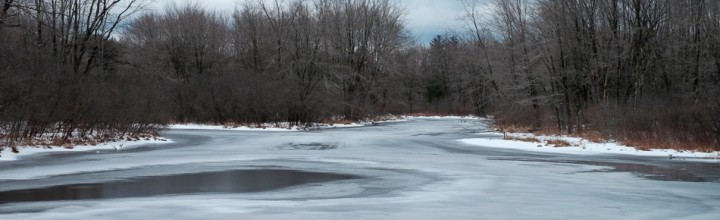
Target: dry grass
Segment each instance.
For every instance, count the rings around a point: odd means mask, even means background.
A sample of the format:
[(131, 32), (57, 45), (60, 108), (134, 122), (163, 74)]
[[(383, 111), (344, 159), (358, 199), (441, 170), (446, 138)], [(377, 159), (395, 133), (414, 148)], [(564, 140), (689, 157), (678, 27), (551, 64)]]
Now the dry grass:
[(699, 137), (698, 135), (688, 131), (679, 131), (672, 129), (660, 129), (650, 132), (625, 132), (617, 134), (617, 140), (626, 145), (634, 147), (640, 150), (663, 149), (672, 149), (680, 151), (707, 152), (712, 152), (718, 150), (717, 145), (714, 140)]
[(552, 140), (547, 140), (546, 143), (548, 145), (555, 145), (553, 146), (557, 148), (562, 147), (568, 147), (573, 146), (572, 144), (566, 141), (558, 139), (554, 139)]
[(14, 143), (14, 146), (9, 146), (12, 150), (13, 153), (19, 153), (17, 146), (30, 147), (45, 148), (49, 149), (55, 147), (60, 147), (68, 149), (72, 149), (76, 146), (83, 145), (96, 146), (101, 143), (117, 141), (127, 141), (150, 140), (154, 139), (158, 140), (158, 134), (136, 133), (132, 134), (128, 134), (122, 137), (118, 136), (112, 137), (108, 135), (104, 135), (96, 137), (73, 137), (65, 139), (57, 137), (40, 137), (24, 139)]
[(238, 128), (244, 127), (251, 128), (265, 129), (270, 128), (279, 128), (290, 129), (291, 127), (289, 123), (252, 123), (230, 122), (218, 123), (216, 122), (213, 122), (209, 123), (196, 123), (199, 124), (214, 126), (220, 126), (227, 129)]
[(399, 116), (390, 114), (387, 114), (383, 115), (375, 115), (367, 118), (369, 119), (366, 120), (371, 121), (377, 122), (380, 121), (384, 121), (400, 119), (403, 117), (401, 116)]
[(588, 140), (592, 142), (601, 143), (607, 142), (608, 138), (608, 137), (604, 135), (597, 131), (584, 131), (584, 132), (577, 134), (572, 135), (570, 136), (581, 138)]
[(532, 133), (536, 130), (535, 129), (529, 126), (513, 125), (497, 125), (496, 128), (501, 131), (505, 132), (514, 133)]
[(507, 136), (502, 139), (506, 140), (519, 141), (533, 143), (541, 143), (543, 142), (538, 139), (533, 137), (525, 137), (527, 138), (519, 137)]
[[(568, 136), (584, 139), (596, 143), (603, 143), (609, 140), (615, 140), (624, 145), (636, 148), (641, 151), (649, 151), (655, 149), (671, 149), (681, 151), (706, 152), (713, 152), (718, 150), (713, 140), (701, 140), (694, 138), (694, 134), (679, 132), (670, 129), (666, 131), (644, 132), (628, 132), (611, 134), (607, 132), (602, 132), (595, 130), (586, 130), (581, 133), (576, 133)], [(546, 128), (533, 130), (531, 127), (518, 125), (505, 125), (501, 126), (496, 126), (499, 130), (511, 133), (525, 133), (532, 129), (534, 135), (541, 136), (548, 136), (561, 135), (564, 133), (552, 128)], [(573, 146), (569, 143), (560, 143), (561, 140), (549, 140), (547, 144), (554, 144), (557, 146)], [(516, 138), (508, 138), (513, 140)], [(535, 142), (533, 141), (525, 141), (528, 142)], [(551, 142), (558, 142), (557, 144)]]
[(324, 120), (320, 123), (331, 125), (337, 124), (348, 125), (353, 123), (353, 121), (352, 120), (337, 118), (328, 118)]
[(410, 113), (405, 115), (408, 115), (406, 116), (419, 117), (428, 117), (439, 116), (441, 117), (452, 116), (451, 114), (441, 113)]

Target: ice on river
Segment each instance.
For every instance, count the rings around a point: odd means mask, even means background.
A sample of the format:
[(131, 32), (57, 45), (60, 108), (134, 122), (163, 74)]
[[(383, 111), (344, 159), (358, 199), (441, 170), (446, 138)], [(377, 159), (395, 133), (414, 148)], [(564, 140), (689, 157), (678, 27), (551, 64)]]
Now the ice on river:
[[(134, 198), (0, 204), (0, 219), (314, 219), (716, 219), (720, 214), (720, 184), (715, 177), (720, 171), (716, 164), (698, 163), (632, 156), (582, 155), (563, 155), (498, 148), (487, 148), (456, 141), (471, 138), (484, 138), (474, 133), (487, 129), (479, 120), (410, 118), (407, 122), (388, 123), (375, 126), (287, 132), (226, 131), (220, 130), (167, 130), (164, 135), (175, 142), (157, 146), (136, 147), (131, 150), (77, 153), (40, 154), (0, 163), (0, 191), (31, 189), (58, 185), (122, 180), (149, 176), (204, 172), (231, 169), (284, 169), (358, 176), (363, 178), (301, 185), (269, 191), (245, 193), (201, 193)], [(611, 165), (590, 165), (605, 163), (611, 164), (635, 164), (680, 172), (706, 181), (660, 181), (632, 172), (611, 172)]]

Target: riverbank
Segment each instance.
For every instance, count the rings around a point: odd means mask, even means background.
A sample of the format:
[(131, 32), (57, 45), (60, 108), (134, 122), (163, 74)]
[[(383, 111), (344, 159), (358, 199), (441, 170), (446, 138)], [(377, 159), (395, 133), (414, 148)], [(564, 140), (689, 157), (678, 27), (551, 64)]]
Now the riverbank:
[(174, 142), (170, 139), (159, 137), (148, 137), (146, 138), (138, 139), (126, 138), (119, 140), (93, 144), (87, 144), (59, 146), (17, 146), (15, 153), (12, 148), (6, 147), (0, 150), (0, 161), (12, 161), (17, 160), (20, 158), (32, 155), (47, 153), (70, 152), (80, 152), (95, 151), (97, 152), (110, 150), (117, 151), (149, 145), (160, 145)]
[(472, 138), (458, 140), (462, 143), (484, 147), (503, 148), (537, 152), (569, 154), (581, 155), (600, 154), (615, 154), (658, 157), (665, 157), (669, 159), (682, 160), (689, 160), (711, 162), (720, 162), (720, 151), (705, 152), (684, 150), (666, 149), (639, 149), (629, 146), (624, 145), (615, 141), (597, 142), (582, 138), (556, 135), (537, 135), (529, 133), (512, 133), (485, 132), (476, 134), (486, 136), (482, 138)]

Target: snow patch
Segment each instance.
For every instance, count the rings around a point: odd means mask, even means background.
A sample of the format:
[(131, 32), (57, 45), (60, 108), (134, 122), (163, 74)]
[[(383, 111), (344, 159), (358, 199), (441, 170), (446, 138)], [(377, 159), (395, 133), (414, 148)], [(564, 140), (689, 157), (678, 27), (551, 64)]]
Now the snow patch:
[(89, 151), (112, 150), (120, 151), (121, 150), (134, 148), (147, 145), (156, 145), (172, 143), (172, 140), (163, 138), (154, 138), (156, 139), (131, 141), (118, 141), (102, 143), (95, 145), (80, 145), (70, 148), (66, 148), (61, 146), (47, 147), (25, 146), (17, 146), (19, 153), (13, 153), (11, 148), (4, 148), (0, 153), (0, 161), (14, 161), (26, 156), (44, 153), (67, 152), (80, 152)]
[[(648, 151), (644, 151), (617, 143), (613, 142), (603, 143), (592, 142), (588, 140), (580, 138), (563, 136), (537, 136), (532, 134), (522, 133), (507, 135), (512, 138), (535, 138), (543, 142), (541, 143), (535, 143), (516, 140), (505, 140), (502, 133), (488, 132), (478, 134), (495, 136), (488, 138), (478, 138), (462, 139), (458, 141), (468, 144), (487, 147), (513, 149), (538, 152), (571, 154), (580, 155), (605, 154), (616, 154), (657, 157), (667, 157), (670, 159), (682, 159), (687, 158), (696, 161), (709, 161), (716, 162), (720, 161), (720, 152), (704, 152), (680, 151), (669, 149), (655, 149)], [(552, 140), (561, 140), (569, 143), (574, 146), (562, 147), (557, 147), (552, 144), (546, 144)]]
[(482, 117), (478, 117), (473, 115), (469, 115), (467, 116), (402, 116), (402, 118), (411, 119), (459, 119), (463, 120), (463, 119), (467, 120), (476, 119), (483, 119)]
[(289, 122), (273, 123), (266, 123), (255, 126), (236, 126), (214, 125), (192, 123), (184, 124), (172, 124), (167, 127), (168, 129), (187, 130), (214, 130), (237, 131), (263, 131), (276, 132), (299, 131), (310, 129), (341, 128), (363, 127), (375, 124), (399, 122), (405, 122), (414, 119), (455, 119), (464, 120), (483, 119), (483, 118), (471, 115), (466, 116), (391, 116), (392, 119), (371, 121), (361, 121), (348, 124), (337, 123), (333, 124), (321, 123), (317, 123), (308, 128), (297, 126), (291, 126)]
[(296, 131), (301, 130), (298, 126), (283, 126), (265, 125), (258, 127), (241, 126), (235, 127), (231, 127), (219, 125), (195, 124), (173, 124), (168, 126), (168, 129), (191, 130), (221, 130), (244, 131), (276, 131), (274, 132), (281, 131)]

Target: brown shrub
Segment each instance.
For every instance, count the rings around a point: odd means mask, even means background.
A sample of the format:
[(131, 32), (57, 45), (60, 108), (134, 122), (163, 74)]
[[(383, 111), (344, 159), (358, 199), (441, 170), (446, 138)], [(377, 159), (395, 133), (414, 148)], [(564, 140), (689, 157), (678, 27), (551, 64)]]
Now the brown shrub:
[(320, 123), (332, 125), (336, 124), (340, 124), (347, 125), (351, 124), (354, 122), (352, 120), (336, 118), (328, 118), (324, 120)]
[[(588, 106), (582, 119), (583, 126), (572, 125), (583, 129), (573, 129), (574, 133), (569, 136), (582, 138), (594, 142), (604, 142), (611, 139), (640, 150), (661, 149), (673, 149), (683, 151), (691, 151), (710, 152), (720, 150), (720, 104), (707, 103), (713, 101), (695, 103), (682, 99), (667, 98), (660, 100), (645, 100), (635, 106), (610, 104), (606, 105), (598, 104)], [(495, 124), (497, 128), (507, 132), (526, 132), (532, 130), (535, 135), (557, 135), (567, 132), (567, 128), (557, 125), (557, 117), (547, 112), (541, 116), (541, 127), (535, 127), (534, 119), (527, 117), (529, 112), (521, 108), (511, 109), (497, 112)]]
[(519, 137), (507, 136), (502, 139), (509, 140), (520, 141), (525, 142), (536, 143), (540, 143), (543, 142), (538, 139), (533, 137), (529, 137), (525, 138)]
[(562, 147), (568, 147), (573, 146), (572, 144), (566, 141), (558, 139), (552, 139), (554, 140), (549, 140), (545, 142), (549, 145), (555, 145), (553, 146), (557, 148)]
[(69, 141), (66, 139), (59, 138), (56, 138), (52, 139), (50, 144), (48, 145), (57, 146), (61, 146), (67, 143)]
[(526, 126), (515, 124), (497, 125), (496, 123), (496, 129), (504, 132), (513, 133), (534, 133), (535, 129), (534, 129), (530, 126)]
[(574, 135), (572, 135), (570, 136), (582, 138), (592, 142), (600, 143), (607, 142), (608, 136), (604, 135), (598, 131), (592, 130), (585, 130), (584, 132)]
[(431, 113), (423, 112), (421, 113), (412, 113), (406, 114), (407, 116), (418, 117), (423, 117), (440, 116), (451, 116), (451, 114), (443, 113)]

